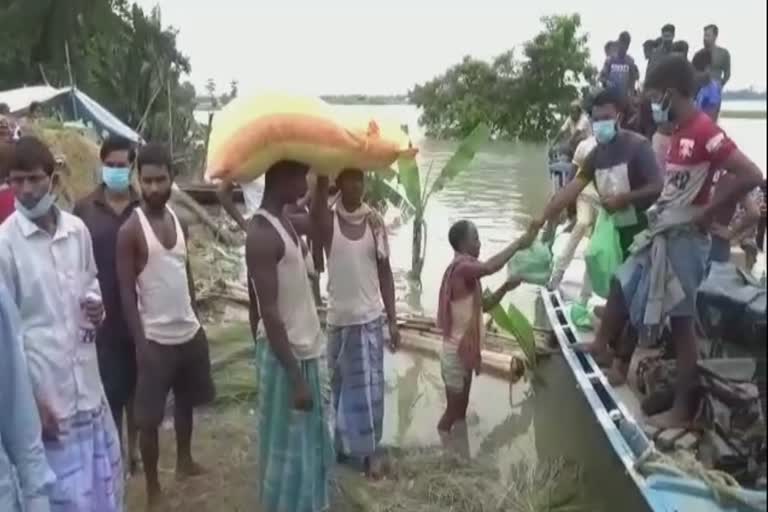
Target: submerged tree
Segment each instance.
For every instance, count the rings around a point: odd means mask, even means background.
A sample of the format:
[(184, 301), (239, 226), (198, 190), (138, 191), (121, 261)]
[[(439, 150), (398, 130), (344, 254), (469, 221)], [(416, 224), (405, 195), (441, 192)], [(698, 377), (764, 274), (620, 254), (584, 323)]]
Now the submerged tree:
[(409, 94), (410, 100), (422, 109), (421, 121), (430, 135), (441, 137), (458, 137), (467, 135), (479, 123), (487, 123), (492, 135), (505, 138), (542, 139), (556, 125), (558, 113), (565, 110), (569, 102), (578, 97), (581, 86), (593, 81), (596, 71), (591, 67), (586, 35), (580, 33), (581, 22), (579, 15), (546, 17), (542, 19), (544, 30), (522, 46), (522, 58), (518, 60), (514, 51), (508, 51), (498, 56), (491, 63), (469, 57), (449, 69), (443, 74), (422, 85), (417, 85)]

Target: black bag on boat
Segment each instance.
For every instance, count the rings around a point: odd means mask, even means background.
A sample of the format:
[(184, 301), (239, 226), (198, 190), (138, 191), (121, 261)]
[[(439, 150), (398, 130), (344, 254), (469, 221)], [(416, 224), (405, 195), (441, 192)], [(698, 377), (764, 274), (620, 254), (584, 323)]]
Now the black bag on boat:
[[(731, 473), (743, 482), (754, 481), (765, 464), (765, 423), (757, 385), (753, 382), (756, 371), (755, 361), (748, 359), (709, 359), (699, 363), (698, 407), (693, 424), (705, 432), (699, 443), (699, 455), (705, 464)], [(671, 407), (674, 396), (674, 387), (677, 375), (675, 361), (658, 357), (641, 362), (638, 372), (638, 381), (640, 389), (646, 396), (642, 404), (644, 412), (648, 415), (659, 413)]]
[(731, 263), (723, 263), (713, 262), (707, 277), (700, 287), (697, 294), (697, 314), (701, 325), (707, 338), (723, 342), (726, 345), (734, 345), (759, 357), (765, 357), (766, 329), (766, 306), (768, 295), (764, 286), (751, 276)]

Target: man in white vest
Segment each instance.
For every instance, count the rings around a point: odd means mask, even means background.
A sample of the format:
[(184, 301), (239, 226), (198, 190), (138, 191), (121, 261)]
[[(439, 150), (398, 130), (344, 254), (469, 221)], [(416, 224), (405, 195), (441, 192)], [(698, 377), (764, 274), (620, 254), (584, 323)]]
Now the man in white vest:
[(193, 460), (191, 450), (194, 408), (212, 401), (215, 393), (211, 373), (208, 343), (194, 306), (195, 296), (186, 243), (189, 234), (168, 204), (174, 178), (170, 154), (163, 145), (148, 144), (139, 151), (137, 166), (142, 202), (120, 229), (117, 245), (119, 282), (124, 316), (136, 346), (138, 374), (135, 396), (135, 420), (140, 433), (140, 448), (146, 481), (149, 505), (161, 509), (162, 495), (157, 468), (159, 454), (158, 428), (164, 417), (167, 394), (172, 390), (175, 398), (175, 425), (177, 445), (177, 477), (199, 476), (203, 471)]
[(341, 195), (333, 210), (327, 208), (328, 178), (318, 178), (318, 193), (312, 204), (312, 214), (328, 259), (328, 314), (329, 356), (336, 422), (336, 448), (340, 458), (353, 457), (361, 461), (369, 477), (377, 479), (380, 475), (376, 453), (382, 434), (384, 407), (384, 356), (385, 332), (388, 331), (391, 348), (397, 347), (399, 340), (395, 304), (395, 293), (386, 228), (380, 214), (363, 202), (365, 179), (363, 172), (355, 169), (345, 169), (336, 180)]

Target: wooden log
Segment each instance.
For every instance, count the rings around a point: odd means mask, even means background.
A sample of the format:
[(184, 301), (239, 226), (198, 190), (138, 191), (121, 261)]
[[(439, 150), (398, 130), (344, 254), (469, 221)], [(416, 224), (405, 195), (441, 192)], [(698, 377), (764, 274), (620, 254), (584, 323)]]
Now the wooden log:
[(242, 240), (226, 229), (226, 225), (222, 222), (215, 219), (198, 203), (174, 184), (172, 194), (173, 199), (196, 215), (203, 225), (210, 229), (219, 240), (226, 245), (233, 246), (242, 245)]

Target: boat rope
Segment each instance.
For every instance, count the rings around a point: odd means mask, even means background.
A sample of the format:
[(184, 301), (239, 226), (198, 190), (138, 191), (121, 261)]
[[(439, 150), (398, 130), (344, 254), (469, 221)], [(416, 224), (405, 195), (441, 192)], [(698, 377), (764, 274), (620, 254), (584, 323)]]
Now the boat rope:
[(719, 470), (709, 469), (704, 466), (690, 454), (683, 452), (679, 452), (672, 456), (661, 453), (654, 446), (650, 446), (635, 462), (635, 469), (645, 477), (659, 473), (681, 478), (693, 478), (701, 481), (709, 488), (717, 502), (721, 504), (725, 502), (735, 502), (744, 506), (749, 510), (764, 511), (764, 507), (759, 504), (749, 500), (741, 493), (742, 487), (732, 475)]

